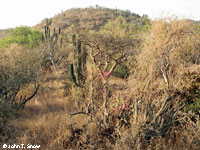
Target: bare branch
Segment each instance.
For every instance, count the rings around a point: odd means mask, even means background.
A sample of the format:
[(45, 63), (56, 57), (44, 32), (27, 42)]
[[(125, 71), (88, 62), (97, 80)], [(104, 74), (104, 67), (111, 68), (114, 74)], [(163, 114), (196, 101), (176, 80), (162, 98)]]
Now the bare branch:
[(106, 56), (106, 61), (104, 69), (104, 73), (107, 69), (108, 67), (108, 65), (110, 61), (109, 55)]
[(76, 115), (84, 114), (82, 115), (89, 115), (85, 112), (75, 112), (77, 113), (73, 113), (69, 114), (69, 116), (70, 118)]
[(111, 68), (109, 72), (112, 73), (117, 66), (119, 64), (123, 61), (125, 61), (122, 59), (126, 58), (126, 56), (123, 51), (122, 49), (121, 54), (118, 58), (115, 58), (111, 57), (115, 62)]
[[(164, 63), (164, 59), (162, 59), (160, 69), (162, 73), (164, 81), (166, 82), (168, 87), (169, 87), (169, 81), (166, 73), (163, 69)], [(169, 66), (169, 62), (167, 60), (167, 63), (165, 67), (165, 70), (167, 70)]]
[(162, 68), (162, 66), (160, 69), (163, 75), (164, 80), (167, 84), (168, 85), (169, 84), (168, 81), (167, 77), (165, 73)]
[(171, 48), (173, 49), (169, 50), (168, 54), (169, 54), (174, 51), (175, 48)]
[(26, 103), (32, 99), (37, 93), (38, 89), (39, 89), (40, 85), (37, 85), (35, 88), (34, 92), (33, 93), (30, 97), (26, 98), (26, 94), (23, 98), (21, 94), (20, 101), (20, 103), (19, 101), (18, 106), (16, 110), (18, 111), (20, 108), (24, 109)]
[[(96, 47), (98, 51), (94, 54), (93, 53), (93, 47), (90, 51), (90, 56), (94, 64), (99, 72), (99, 74), (100, 74), (102, 79), (104, 79), (103, 74), (101, 70), (100, 65), (97, 65), (96, 58), (100, 53), (100, 49), (98, 45)], [(89, 46), (90, 46), (90, 45), (89, 44)]]

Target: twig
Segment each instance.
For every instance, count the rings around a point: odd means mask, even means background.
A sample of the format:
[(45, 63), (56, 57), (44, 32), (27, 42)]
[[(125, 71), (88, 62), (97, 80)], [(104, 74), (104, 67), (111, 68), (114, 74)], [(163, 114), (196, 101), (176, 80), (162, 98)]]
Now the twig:
[(85, 112), (75, 112), (77, 113), (73, 113), (69, 114), (70, 119), (72, 116), (83, 114), (84, 115), (89, 115)]

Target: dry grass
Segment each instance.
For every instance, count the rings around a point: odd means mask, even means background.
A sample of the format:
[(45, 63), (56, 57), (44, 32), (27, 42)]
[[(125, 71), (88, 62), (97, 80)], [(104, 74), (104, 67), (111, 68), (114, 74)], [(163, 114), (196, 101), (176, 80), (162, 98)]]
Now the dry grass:
[(62, 88), (62, 81), (53, 80), (49, 80), (42, 85), (42, 89), (40, 90), (38, 95), (28, 103), (23, 111), (19, 112), (15, 120), (12, 120), (10, 123), (11, 126), (15, 127), (21, 135), (19, 134), (15, 140), (11, 139), (13, 140), (5, 143), (20, 144), (34, 144), (41, 145), (42, 149), (56, 149), (63, 149), (62, 143), (69, 135), (68, 131), (69, 125), (69, 120), (68, 113), (74, 111), (72, 105), (66, 97), (63, 97), (64, 91)]

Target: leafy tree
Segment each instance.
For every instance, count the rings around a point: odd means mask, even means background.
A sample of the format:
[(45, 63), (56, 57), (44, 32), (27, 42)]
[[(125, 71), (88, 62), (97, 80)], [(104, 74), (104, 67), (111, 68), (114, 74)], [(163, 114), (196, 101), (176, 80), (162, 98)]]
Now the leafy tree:
[(28, 27), (24, 26), (19, 26), (21, 27), (16, 27), (15, 29), (11, 29), (10, 31), (10, 35), (7, 37), (1, 40), (0, 41), (0, 47), (5, 47), (15, 43), (26, 46), (35, 46), (39, 45), (40, 41), (43, 40), (43, 36), (42, 33), (36, 30), (32, 30)]

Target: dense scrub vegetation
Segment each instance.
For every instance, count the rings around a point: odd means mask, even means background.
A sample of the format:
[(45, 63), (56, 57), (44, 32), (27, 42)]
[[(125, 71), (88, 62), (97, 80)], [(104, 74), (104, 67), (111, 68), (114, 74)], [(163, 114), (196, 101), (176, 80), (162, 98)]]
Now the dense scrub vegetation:
[(39, 45), (40, 42), (43, 38), (42, 33), (40, 33), (40, 32), (36, 30), (32, 30), (27, 27), (23, 26), (19, 27), (14, 28), (16, 29), (10, 29), (10, 31), (9, 36), (6, 37), (0, 40), (0, 46), (1, 48), (4, 47), (8, 46), (12, 44), (16, 43), (20, 45), (35, 46)]
[(194, 149), (198, 149), (200, 145), (200, 128), (199, 124), (200, 110), (200, 39), (199, 24), (186, 20), (151, 20), (146, 16), (142, 17), (128, 11), (114, 10), (101, 7), (92, 8), (71, 9), (50, 19), (46, 19), (32, 29), (25, 27), (18, 27), (11, 30), (10, 35), (0, 41), (1, 48), (0, 67), (0, 147), (3, 143), (30, 144), (40, 145), (42, 149), (87, 149)]
[[(51, 17), (52, 26), (59, 28), (66, 29), (70, 26), (74, 24), (77, 26), (82, 27), (83, 27), (90, 30), (94, 30), (98, 31), (100, 28), (106, 24), (108, 20), (114, 20), (118, 17), (121, 16), (127, 19), (128, 23), (132, 23), (136, 25), (140, 25), (140, 22), (137, 22), (142, 19), (140, 16), (134, 13), (132, 13), (129, 11), (124, 11), (115, 9), (111, 9), (100, 7), (95, 8), (91, 7), (89, 8), (74, 8), (61, 13), (52, 18)], [(41, 24), (36, 25), (36, 29), (37, 28), (41, 29), (46, 23), (45, 19)]]

